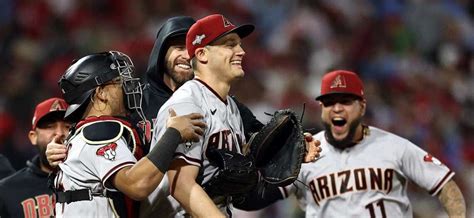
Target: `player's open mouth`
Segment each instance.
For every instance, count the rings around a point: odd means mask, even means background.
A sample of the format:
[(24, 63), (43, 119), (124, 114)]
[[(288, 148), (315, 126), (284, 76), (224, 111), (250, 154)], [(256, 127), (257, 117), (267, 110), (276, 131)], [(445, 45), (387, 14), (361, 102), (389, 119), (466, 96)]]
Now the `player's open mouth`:
[(340, 127), (344, 126), (347, 122), (344, 118), (338, 117), (332, 119), (332, 124), (335, 126)]

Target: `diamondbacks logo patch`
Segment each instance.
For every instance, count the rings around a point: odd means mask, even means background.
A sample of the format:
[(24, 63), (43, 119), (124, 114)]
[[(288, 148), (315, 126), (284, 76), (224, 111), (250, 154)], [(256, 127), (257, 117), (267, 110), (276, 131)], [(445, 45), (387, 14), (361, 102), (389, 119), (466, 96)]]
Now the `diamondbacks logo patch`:
[(96, 152), (97, 155), (99, 156), (103, 156), (105, 159), (113, 161), (114, 159), (115, 161), (116, 151), (115, 152), (117, 145), (116, 143), (112, 143), (110, 144), (109, 144), (99, 148)]
[(441, 165), (442, 164), (438, 159), (434, 157), (430, 154), (426, 154), (423, 158), (424, 161), (427, 162), (431, 162), (437, 165)]
[(338, 75), (332, 82), (330, 88), (346, 88), (347, 84), (346, 86), (346, 81), (343, 75)]
[(54, 111), (63, 110), (63, 109), (60, 104), (58, 100), (55, 100), (51, 106), (49, 111), (52, 112), (50, 111)]
[(233, 26), (234, 26), (230, 21), (223, 16), (222, 15), (223, 23), (224, 27)]

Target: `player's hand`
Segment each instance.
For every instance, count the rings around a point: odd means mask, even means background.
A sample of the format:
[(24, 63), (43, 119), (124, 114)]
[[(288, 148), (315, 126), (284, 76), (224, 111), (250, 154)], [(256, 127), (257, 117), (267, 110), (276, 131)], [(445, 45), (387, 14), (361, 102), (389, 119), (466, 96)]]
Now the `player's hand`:
[(304, 163), (314, 162), (315, 161), (319, 158), (321, 150), (322, 150), (320, 146), (320, 141), (316, 140), (313, 139), (312, 134), (308, 133), (304, 133), (305, 142), (306, 146), (306, 151), (304, 161)]
[(200, 114), (196, 113), (186, 114), (188, 115), (177, 116), (174, 110), (170, 107), (169, 112), (170, 116), (167, 121), (167, 127), (172, 127), (176, 129), (180, 132), (182, 138), (182, 142), (195, 142), (199, 141), (201, 135), (203, 135), (206, 125), (201, 119), (204, 117)]
[(48, 143), (46, 151), (46, 156), (49, 163), (51, 167), (55, 168), (56, 167), (63, 161), (66, 156), (67, 150), (66, 146), (63, 144), (63, 138), (60, 136), (54, 136), (54, 137), (50, 143)]

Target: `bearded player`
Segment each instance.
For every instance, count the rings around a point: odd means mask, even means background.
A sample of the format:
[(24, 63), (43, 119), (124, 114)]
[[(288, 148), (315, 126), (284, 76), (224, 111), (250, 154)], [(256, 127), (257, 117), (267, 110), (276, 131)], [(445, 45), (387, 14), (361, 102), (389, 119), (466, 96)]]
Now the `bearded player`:
[(26, 167), (0, 182), (0, 217), (49, 217), (54, 216), (54, 207), (55, 201), (52, 190), (48, 186), (48, 176), (52, 169), (48, 163), (45, 154), (46, 146), (51, 140), (62, 141), (67, 137), (71, 124), (64, 120), (64, 114), (68, 105), (62, 98), (50, 98), (43, 101), (36, 106), (32, 121), (32, 129), (28, 132), (28, 137), (32, 145), (37, 148), (38, 154), (26, 163)]
[[(389, 216), (400, 217), (413, 217), (413, 212), (407, 194), (407, 182), (411, 181), (438, 198), (450, 217), (464, 217), (466, 209), (464, 199), (460, 190), (453, 180), (454, 172), (431, 155), (406, 139), (374, 127), (362, 124), (362, 119), (366, 111), (366, 101), (364, 95), (363, 83), (354, 72), (340, 70), (327, 73), (322, 80), (321, 95), (316, 98), (322, 107), (322, 120), (326, 130), (319, 133), (313, 137), (321, 142), (323, 150), (320, 160), (303, 167), (299, 177), (309, 189), (298, 185), (288, 188), (295, 190), (298, 196), (306, 202), (306, 217), (323, 216), (350, 216), (383, 217)], [(340, 210), (341, 206), (351, 210)]]
[[(320, 103), (322, 110), (321, 115), (325, 130), (315, 135), (313, 139), (320, 140), (322, 151), (319, 160), (313, 163), (303, 164), (298, 179), (301, 183), (297, 182), (285, 188), (281, 188), (281, 195), (285, 197), (294, 192), (306, 212), (306, 217), (413, 217), (412, 207), (407, 196), (407, 184), (410, 180), (433, 195), (437, 197), (450, 217), (465, 217), (466, 207), (461, 191), (453, 180), (454, 173), (434, 157), (414, 144), (405, 139), (375, 127), (364, 125), (362, 119), (366, 111), (366, 101), (364, 95), (363, 83), (355, 73), (349, 71), (337, 70), (327, 74), (322, 78), (321, 95), (316, 98)], [(242, 205), (242, 207), (251, 208), (253, 205)]]

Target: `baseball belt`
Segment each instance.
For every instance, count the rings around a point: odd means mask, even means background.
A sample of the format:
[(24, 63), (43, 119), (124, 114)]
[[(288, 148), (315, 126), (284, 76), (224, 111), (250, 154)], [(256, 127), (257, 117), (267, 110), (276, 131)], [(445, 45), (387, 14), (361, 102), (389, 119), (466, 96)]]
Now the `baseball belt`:
[(56, 199), (58, 203), (68, 203), (85, 200), (91, 201), (93, 198), (93, 196), (103, 197), (107, 197), (107, 193), (92, 193), (90, 189), (79, 189), (77, 190), (63, 191), (59, 191), (55, 193), (56, 195)]

